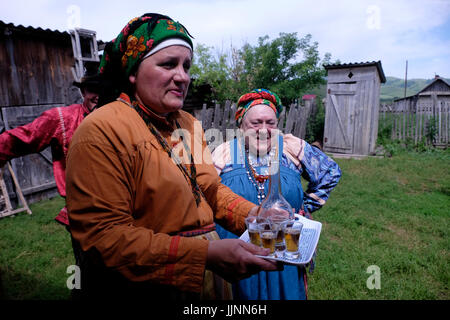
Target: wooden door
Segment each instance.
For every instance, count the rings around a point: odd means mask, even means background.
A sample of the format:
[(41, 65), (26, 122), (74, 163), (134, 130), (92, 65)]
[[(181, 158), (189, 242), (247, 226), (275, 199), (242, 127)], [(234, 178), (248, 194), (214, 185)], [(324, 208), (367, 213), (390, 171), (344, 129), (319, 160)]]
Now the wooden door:
[(354, 141), (355, 113), (355, 107), (357, 92), (357, 82), (353, 81), (341, 82), (328, 83), (327, 90), (326, 108), (324, 134), (324, 147), (325, 151), (350, 154), (353, 153)]

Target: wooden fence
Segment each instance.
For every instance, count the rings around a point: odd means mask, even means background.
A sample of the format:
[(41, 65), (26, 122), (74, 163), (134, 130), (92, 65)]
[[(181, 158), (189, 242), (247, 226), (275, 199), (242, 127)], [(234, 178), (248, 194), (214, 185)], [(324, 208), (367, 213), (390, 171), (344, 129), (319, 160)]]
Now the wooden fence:
[(400, 100), (393, 104), (382, 104), (380, 107), (380, 117), (379, 119), (380, 125), (391, 125), (392, 129), (391, 138), (401, 140), (411, 139), (416, 144), (422, 141), (426, 144), (445, 148), (449, 146), (450, 130), (450, 101), (434, 101), (426, 103), (412, 100)]
[[(207, 104), (203, 104), (203, 108), (200, 110), (194, 110), (194, 115), (198, 120), (202, 122), (202, 126), (205, 131), (214, 128), (220, 130), (226, 140), (233, 138), (235, 136), (230, 136), (231, 129), (236, 129), (236, 126), (234, 117), (236, 110), (236, 104), (229, 101), (226, 101), (223, 106), (217, 104), (213, 107), (207, 108)], [(317, 110), (317, 106), (315, 100), (304, 100), (302, 104), (291, 104), (289, 108), (284, 108), (280, 115), (278, 129), (284, 133), (290, 133), (300, 138), (305, 139), (307, 124), (308, 119), (316, 114)], [(207, 137), (207, 142), (211, 143)]]

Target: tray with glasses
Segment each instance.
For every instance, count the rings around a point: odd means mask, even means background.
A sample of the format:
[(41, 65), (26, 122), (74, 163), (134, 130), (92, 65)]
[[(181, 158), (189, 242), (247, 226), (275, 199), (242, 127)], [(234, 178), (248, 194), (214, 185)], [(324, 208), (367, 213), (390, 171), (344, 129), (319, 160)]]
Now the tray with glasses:
[(267, 256), (258, 256), (265, 259), (276, 260), (287, 264), (300, 265), (306, 265), (311, 261), (319, 240), (322, 225), (320, 222), (308, 219), (296, 213), (294, 222), (289, 222), (274, 226), (272, 223), (258, 221), (247, 218), (246, 222), (247, 226), (247, 230), (241, 235), (240, 239), (246, 242), (250, 242), (262, 246), (266, 247), (271, 249), (271, 254)]

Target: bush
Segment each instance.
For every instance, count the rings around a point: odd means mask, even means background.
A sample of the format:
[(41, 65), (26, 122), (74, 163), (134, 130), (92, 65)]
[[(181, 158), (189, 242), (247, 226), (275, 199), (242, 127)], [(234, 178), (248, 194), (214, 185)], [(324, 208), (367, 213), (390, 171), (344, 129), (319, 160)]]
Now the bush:
[(390, 156), (404, 152), (417, 152), (422, 153), (439, 152), (439, 150), (433, 147), (431, 144), (435, 137), (437, 129), (436, 128), (436, 122), (431, 119), (427, 124), (427, 134), (420, 139), (417, 143), (410, 136), (403, 140), (396, 139), (392, 139), (393, 119), (387, 118), (379, 122), (379, 126), (377, 140), (377, 145), (382, 147), (385, 151), (384, 156)]
[(305, 140), (309, 143), (316, 141), (318, 141), (322, 144), (324, 132), (325, 113), (325, 109), (320, 98), (318, 96), (316, 100), (317, 108), (316, 113), (310, 116), (307, 123), (305, 136)]

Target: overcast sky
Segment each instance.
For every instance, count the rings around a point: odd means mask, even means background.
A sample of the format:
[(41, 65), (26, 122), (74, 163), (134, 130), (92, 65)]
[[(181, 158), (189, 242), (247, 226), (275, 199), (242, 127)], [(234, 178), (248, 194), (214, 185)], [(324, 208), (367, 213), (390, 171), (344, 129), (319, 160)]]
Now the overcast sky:
[(108, 41), (115, 37), (130, 19), (148, 12), (156, 12), (165, 14), (183, 23), (195, 38), (194, 44), (201, 43), (227, 52), (231, 45), (240, 48), (246, 41), (254, 45), (260, 36), (268, 35), (272, 39), (276, 38), (280, 32), (296, 32), (300, 38), (310, 32), (313, 41), (318, 41), (321, 58), (327, 52), (331, 53), (333, 60), (339, 59), (343, 63), (373, 61), (381, 60), (386, 76), (405, 77), (405, 63), (408, 59), (408, 78), (433, 78), (435, 74), (450, 78), (450, 0), (263, 0), (170, 0), (144, 1), (134, 0), (108, 1), (34, 0), (30, 1), (14, 0), (1, 0), (0, 5), (0, 20), (6, 23), (63, 31), (79, 27), (96, 31), (98, 40)]

